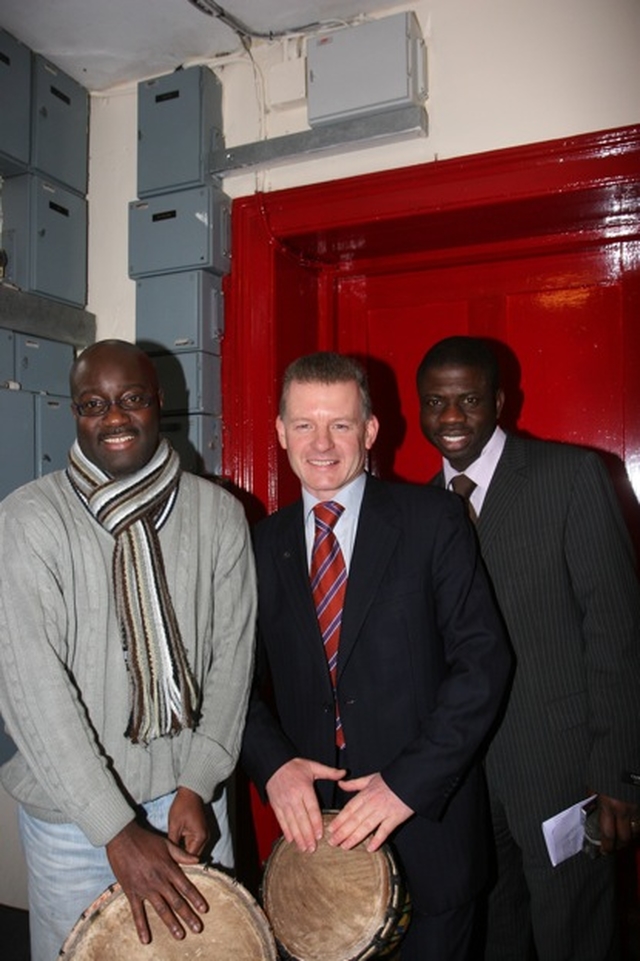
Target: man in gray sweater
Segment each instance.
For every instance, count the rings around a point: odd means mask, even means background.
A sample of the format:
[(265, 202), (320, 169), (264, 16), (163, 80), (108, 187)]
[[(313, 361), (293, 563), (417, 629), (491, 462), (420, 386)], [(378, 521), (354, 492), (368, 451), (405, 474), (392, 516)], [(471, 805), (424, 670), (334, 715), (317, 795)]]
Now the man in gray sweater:
[(201, 930), (206, 901), (179, 865), (196, 863), (211, 838), (211, 799), (219, 836), (212, 859), (231, 868), (233, 861), (223, 788), (236, 763), (245, 716), (253, 657), (256, 576), (242, 505), (220, 486), (181, 471), (177, 455), (160, 435), (161, 393), (153, 365), (145, 353), (124, 341), (101, 341), (84, 351), (71, 369), (71, 390), (77, 433), (67, 467), (12, 492), (0, 506), (0, 712), (18, 751), (0, 769), (3, 786), (19, 803), (20, 829), (27, 859), (32, 961), (53, 961), (80, 913), (116, 878), (127, 895), (140, 941), (152, 938), (144, 903), (146, 899), (177, 940)]

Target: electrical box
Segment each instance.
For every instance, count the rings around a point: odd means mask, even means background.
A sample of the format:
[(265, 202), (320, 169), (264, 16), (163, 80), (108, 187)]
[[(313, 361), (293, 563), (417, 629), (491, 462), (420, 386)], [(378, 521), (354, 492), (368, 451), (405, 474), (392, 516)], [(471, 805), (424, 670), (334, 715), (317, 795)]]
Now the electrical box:
[(218, 188), (210, 185), (150, 197), (129, 203), (129, 276), (134, 278), (194, 269), (202, 269), (221, 274), (228, 272), (230, 245), (230, 198)]
[(83, 308), (86, 302), (87, 248), (87, 201), (75, 193), (33, 174), (24, 174), (6, 179), (2, 191), (3, 215), (2, 247), (6, 250), (8, 260), (5, 277), (23, 290)]
[(220, 357), (200, 351), (179, 353), (170, 353), (152, 356), (152, 360), (156, 368), (163, 393), (163, 410), (165, 414), (184, 413), (199, 413), (221, 415), (221, 382)]
[(30, 155), (31, 60), (31, 50), (0, 27), (0, 117), (2, 118), (0, 128), (0, 176), (11, 176), (26, 171)]
[(179, 455), (182, 468), (197, 474), (220, 475), (222, 471), (222, 437), (221, 418), (204, 414), (178, 414), (161, 417), (161, 434), (168, 439)]
[(39, 55), (33, 57), (31, 165), (32, 169), (84, 195), (87, 191), (88, 166), (89, 100), (87, 91), (73, 79)]
[(149, 353), (202, 350), (211, 353), (220, 354), (220, 342), (224, 328), (222, 281), (219, 276), (205, 271), (183, 271), (183, 272), (140, 278), (136, 284), (136, 337), (141, 346)]
[(68, 464), (68, 453), (76, 437), (75, 422), (70, 406), (69, 396), (57, 397), (38, 393), (34, 397), (35, 407), (35, 468), (39, 477), (56, 470), (64, 470)]
[(137, 175), (138, 197), (142, 198), (154, 194), (210, 183), (212, 179), (209, 173), (211, 151), (223, 148), (222, 85), (213, 72), (206, 65), (177, 70), (172, 74), (138, 83), (138, 130)]
[(427, 94), (426, 50), (415, 13), (399, 13), (385, 18), (316, 35), (307, 41), (307, 79), (308, 119), (311, 127), (412, 105), (422, 105)]
[(26, 334), (15, 333), (15, 376), (22, 389), (54, 395), (70, 396), (69, 379), (70, 369), (74, 360), (74, 349), (72, 345)]
[(3, 458), (3, 468), (0, 472), (0, 501), (13, 490), (34, 479), (35, 473), (34, 416), (33, 394), (25, 391), (0, 388), (0, 448), (6, 454)]

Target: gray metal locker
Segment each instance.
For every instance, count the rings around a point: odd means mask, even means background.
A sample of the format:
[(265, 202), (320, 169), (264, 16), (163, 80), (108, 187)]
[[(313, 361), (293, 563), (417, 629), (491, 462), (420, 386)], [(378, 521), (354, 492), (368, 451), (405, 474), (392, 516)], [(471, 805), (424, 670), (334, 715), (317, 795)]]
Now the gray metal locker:
[(38, 392), (69, 397), (69, 372), (74, 359), (74, 348), (68, 344), (20, 333), (15, 333), (15, 375), (23, 390)]
[(220, 342), (224, 328), (222, 281), (219, 276), (205, 271), (183, 271), (183, 272), (140, 278), (136, 284), (136, 340), (148, 353), (156, 353), (192, 350), (201, 350), (211, 353), (220, 354)]
[(34, 479), (35, 475), (34, 415), (33, 393), (25, 391), (0, 388), (0, 449), (3, 453), (2, 466), (0, 473), (0, 500), (13, 490)]
[(13, 331), (5, 329), (0, 329), (0, 387), (8, 387), (9, 383), (15, 381), (15, 372), (14, 335)]
[(2, 120), (0, 128), (0, 176), (11, 176), (25, 171), (29, 162), (30, 152), (31, 61), (31, 50), (0, 27), (0, 116)]
[(84, 195), (87, 191), (88, 166), (89, 98), (87, 91), (73, 79), (40, 55), (33, 57), (31, 166), (49, 178), (53, 178), (68, 187)]
[(179, 413), (202, 413), (220, 415), (221, 409), (220, 357), (200, 351), (152, 356), (152, 360), (156, 367), (161, 387), (164, 394), (163, 409), (166, 414)]
[(161, 417), (161, 433), (169, 440), (180, 456), (183, 469), (199, 474), (220, 475), (222, 471), (222, 430), (220, 417), (204, 414), (178, 414)]
[(222, 275), (228, 271), (230, 246), (230, 198), (221, 190), (211, 185), (155, 196), (129, 203), (129, 276), (133, 278), (202, 268)]
[(70, 400), (68, 396), (55, 397), (43, 394), (35, 394), (35, 468), (38, 478), (54, 470), (62, 470), (67, 467), (69, 450), (76, 436), (75, 421), (70, 406)]
[(87, 204), (85, 199), (65, 188), (32, 174), (25, 174), (7, 179), (2, 186), (3, 222), (2, 245), (7, 252), (8, 260), (6, 276), (21, 289), (76, 306), (84, 307), (86, 302), (87, 248)]
[(154, 194), (211, 183), (209, 158), (212, 151), (223, 148), (222, 85), (215, 75), (207, 66), (195, 66), (185, 69), (181, 69), (165, 76), (141, 82), (138, 86), (138, 132), (137, 177), (138, 197), (142, 198)]

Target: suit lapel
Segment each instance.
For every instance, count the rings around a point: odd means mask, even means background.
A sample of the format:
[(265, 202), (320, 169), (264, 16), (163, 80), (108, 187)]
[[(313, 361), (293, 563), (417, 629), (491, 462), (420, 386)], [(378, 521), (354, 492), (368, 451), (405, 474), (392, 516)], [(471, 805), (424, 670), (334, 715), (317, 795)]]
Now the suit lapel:
[(350, 570), (342, 624), (338, 662), (338, 675), (342, 673), (357, 641), (358, 636), (371, 605), (376, 596), (382, 579), (400, 535), (400, 529), (395, 517), (395, 509), (389, 497), (384, 484), (368, 476), (359, 518)]
[(525, 449), (519, 438), (508, 434), (506, 443), (485, 497), (477, 526), (480, 540), (484, 551), (488, 548), (502, 525), (504, 519), (511, 509), (521, 490), (527, 483), (527, 475)]
[(324, 654), (309, 579), (304, 528), (303, 505), (301, 501), (288, 510), (274, 543), (273, 554), (274, 563), (281, 576), (286, 594), (291, 606), (291, 612), (297, 623), (297, 629), (300, 637), (310, 642), (310, 647)]
[[(484, 499), (477, 525), (478, 536), (484, 551), (488, 548), (501, 527), (513, 504), (527, 480), (527, 466), (525, 446), (519, 437), (507, 433), (505, 445)], [(442, 469), (430, 482), (436, 486), (445, 487), (444, 473)]]

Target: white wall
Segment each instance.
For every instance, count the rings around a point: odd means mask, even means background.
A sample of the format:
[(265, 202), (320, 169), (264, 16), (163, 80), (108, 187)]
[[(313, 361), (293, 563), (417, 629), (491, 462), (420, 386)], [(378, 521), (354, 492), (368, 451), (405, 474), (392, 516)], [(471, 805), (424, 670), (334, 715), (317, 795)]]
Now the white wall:
[[(427, 138), (284, 164), (258, 173), (238, 173), (225, 177), (225, 189), (232, 197), (355, 175), (640, 122), (640, 3), (636, 0), (420, 0), (405, 7), (416, 11), (428, 46), (430, 85), (428, 106), (430, 132)], [(127, 203), (136, 197), (136, 85), (93, 96), (90, 173), (89, 309), (98, 315), (98, 336), (135, 337), (135, 286), (127, 276)], [(296, 58), (304, 47), (300, 40), (255, 45), (252, 64), (248, 56), (208, 61), (223, 82), (226, 144), (230, 147), (307, 128), (306, 110), (299, 102), (264, 110), (261, 90), (268, 96), (275, 73), (287, 62), (292, 75), (291, 97), (295, 97)]]

